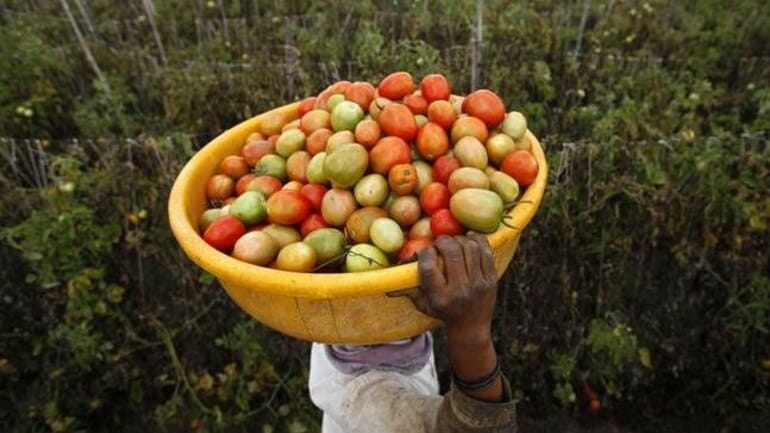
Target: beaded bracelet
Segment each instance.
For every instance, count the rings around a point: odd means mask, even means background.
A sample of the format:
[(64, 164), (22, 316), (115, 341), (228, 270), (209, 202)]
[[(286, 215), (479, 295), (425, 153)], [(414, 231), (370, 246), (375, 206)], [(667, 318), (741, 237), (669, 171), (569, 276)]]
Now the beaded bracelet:
[(494, 370), (487, 376), (476, 381), (470, 382), (459, 379), (453, 371), (453, 382), (458, 389), (464, 392), (471, 392), (480, 391), (490, 387), (501, 374), (501, 369), (499, 361), (497, 361)]

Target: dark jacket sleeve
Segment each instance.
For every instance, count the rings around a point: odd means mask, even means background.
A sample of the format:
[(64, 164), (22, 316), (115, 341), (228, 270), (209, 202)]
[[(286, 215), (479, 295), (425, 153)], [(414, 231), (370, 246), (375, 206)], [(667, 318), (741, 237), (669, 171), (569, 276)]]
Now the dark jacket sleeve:
[(515, 402), (512, 398), (509, 382), (503, 376), (504, 400), (499, 403), (492, 403), (476, 400), (466, 395), (453, 386), (444, 397), (437, 414), (436, 433), (513, 433), (517, 431), (516, 424), (516, 417)]

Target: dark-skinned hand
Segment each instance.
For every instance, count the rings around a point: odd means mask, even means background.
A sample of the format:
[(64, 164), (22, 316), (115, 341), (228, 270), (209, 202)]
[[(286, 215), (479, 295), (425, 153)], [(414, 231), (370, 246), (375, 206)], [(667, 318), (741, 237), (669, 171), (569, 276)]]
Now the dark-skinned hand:
[[(416, 307), (421, 311), (444, 322), (448, 333), (457, 333), (465, 335), (472, 335), (476, 333), (489, 333), (497, 295), (497, 275), (494, 265), (492, 251), (486, 236), (474, 232), (466, 236), (438, 236), (434, 247), (424, 249), (418, 256), (420, 290), (413, 298)], [(439, 254), (443, 260), (443, 272), (439, 263)]]

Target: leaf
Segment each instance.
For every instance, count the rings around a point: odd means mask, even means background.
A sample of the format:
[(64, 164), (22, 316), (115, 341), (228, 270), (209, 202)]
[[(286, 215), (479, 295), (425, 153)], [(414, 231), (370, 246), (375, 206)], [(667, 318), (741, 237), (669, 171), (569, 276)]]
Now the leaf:
[(640, 348), (638, 351), (639, 355), (639, 359), (641, 364), (648, 369), (652, 369), (651, 356), (650, 352), (648, 348)]

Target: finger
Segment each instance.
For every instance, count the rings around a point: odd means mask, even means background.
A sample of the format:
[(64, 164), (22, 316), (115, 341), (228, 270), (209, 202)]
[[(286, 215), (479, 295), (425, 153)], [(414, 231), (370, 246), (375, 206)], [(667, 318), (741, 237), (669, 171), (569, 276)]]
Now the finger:
[(425, 295), (421, 291), (417, 290), (413, 290), (405, 293), (405, 295), (410, 299), (417, 310), (427, 315), (432, 316), (430, 309), (429, 304)]
[(463, 250), (460, 244), (454, 239), (448, 236), (440, 236), (436, 241), (435, 245), (444, 260), (446, 277), (447, 276), (447, 284), (462, 287), (466, 287), (468, 283), (468, 278), (467, 276)]
[(484, 276), (481, 266), (480, 248), (477, 242), (467, 237), (457, 237), (457, 239), (463, 249), (466, 272), (471, 287), (477, 286), (473, 283), (479, 282)]
[(430, 296), (434, 293), (441, 290), (446, 284), (444, 276), (439, 267), (438, 260), (438, 256), (435, 248), (430, 247), (424, 249), (418, 253), (418, 267), (420, 286), (421, 292), (426, 293)]
[(479, 245), (480, 254), (481, 268), (484, 278), (487, 278), (492, 281), (497, 281), (498, 278), (493, 255), (492, 249), (489, 243), (487, 236), (473, 232), (469, 234), (469, 237)]

